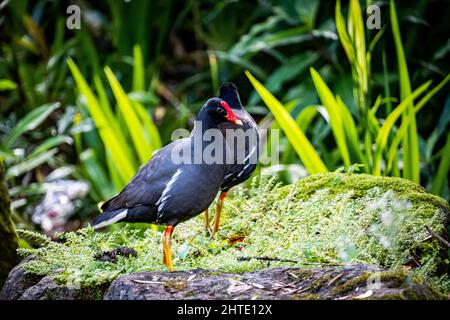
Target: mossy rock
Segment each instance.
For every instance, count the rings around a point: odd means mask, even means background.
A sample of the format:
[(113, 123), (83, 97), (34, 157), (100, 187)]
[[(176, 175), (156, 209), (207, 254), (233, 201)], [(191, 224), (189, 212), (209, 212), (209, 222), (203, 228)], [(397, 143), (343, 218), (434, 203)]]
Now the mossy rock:
[[(375, 265), (392, 272), (402, 271), (431, 284), (443, 292), (450, 293), (449, 268), (449, 252), (438, 240), (427, 232), (426, 226), (442, 237), (448, 238), (447, 230), (450, 208), (445, 200), (427, 193), (418, 185), (405, 179), (378, 177), (362, 174), (329, 173), (313, 175), (289, 186), (280, 186), (273, 177), (263, 176), (252, 181), (249, 189), (238, 185), (225, 203), (219, 235), (211, 241), (205, 230), (202, 215), (176, 227), (172, 247), (176, 271), (185, 271), (199, 268), (221, 272), (241, 273), (261, 270), (271, 267), (328, 267), (332, 265), (365, 264)], [(89, 227), (77, 232), (64, 234), (58, 242), (45, 240), (42, 248), (19, 251), (26, 255), (33, 254), (36, 258), (23, 265), (28, 273), (51, 277), (59, 285), (69, 284), (90, 287), (108, 284), (121, 275), (147, 271), (166, 271), (161, 258), (161, 231), (136, 229), (124, 224), (118, 232), (98, 233)], [(134, 248), (137, 256), (119, 257), (116, 262), (98, 261), (94, 257), (103, 251), (116, 249), (119, 245)], [(210, 214), (214, 214), (213, 205)]]
[(89, 288), (70, 285), (58, 285), (51, 278), (47, 276), (37, 281), (28, 281), (20, 270), (15, 270), (14, 281), (7, 282), (8, 291), (13, 294), (3, 297), (18, 299), (63, 300), (86, 299), (127, 300), (153, 300), (162, 299), (166, 300), (191, 299), (199, 300), (226, 299), (232, 300), (241, 299), (261, 299), (265, 300), (280, 299), (311, 300), (346, 299), (446, 299), (446, 297), (429, 286), (403, 272), (397, 272), (378, 270), (376, 266), (360, 265), (352, 265), (342, 267), (305, 269), (299, 268), (269, 268), (264, 270), (239, 274), (197, 269), (187, 271), (165, 272), (138, 272), (118, 277), (111, 285), (107, 284)]

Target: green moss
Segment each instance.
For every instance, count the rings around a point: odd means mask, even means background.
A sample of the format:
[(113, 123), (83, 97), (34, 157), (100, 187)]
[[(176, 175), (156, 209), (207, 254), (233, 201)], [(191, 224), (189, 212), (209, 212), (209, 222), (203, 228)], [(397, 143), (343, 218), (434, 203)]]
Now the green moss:
[(294, 299), (303, 300), (324, 300), (324, 296), (323, 298), (320, 294), (310, 293), (307, 293), (303, 294), (295, 294), (291, 297)]
[(398, 288), (405, 285), (407, 281), (413, 282), (413, 281), (417, 283), (420, 281), (412, 278), (414, 277), (408, 277), (408, 275), (406, 272), (402, 271), (391, 270), (391, 271), (380, 272), (380, 280), (392, 287), (394, 288)]
[(363, 196), (370, 189), (376, 187), (380, 187), (386, 190), (391, 190), (397, 193), (403, 194), (416, 193), (421, 193), (425, 192), (421, 186), (411, 181), (399, 178), (374, 176), (365, 174), (333, 173), (326, 173), (313, 175), (301, 180), (297, 183), (297, 187), (300, 191), (298, 194), (299, 197), (308, 197), (318, 190), (326, 188), (330, 188), (332, 194), (338, 194), (352, 190), (357, 197)]
[(298, 280), (299, 278), (302, 279), (306, 279), (312, 276), (315, 273), (311, 270), (305, 269), (295, 269), (297, 270), (293, 270), (289, 271), (288, 276), (289, 274), (289, 279), (292, 281)]
[(334, 295), (336, 295), (344, 293), (349, 291), (359, 286), (366, 286), (367, 281), (371, 275), (372, 274), (367, 272), (360, 275), (351, 279), (340, 285), (335, 287), (331, 292)]
[(311, 284), (311, 291), (314, 292), (319, 290), (326, 284), (334, 278), (335, 277), (331, 274), (327, 274), (327, 275), (320, 278), (321, 279), (314, 280)]
[(188, 286), (186, 281), (182, 280), (170, 280), (163, 283), (164, 287), (171, 292), (176, 292), (185, 290)]
[[(329, 173), (310, 176), (292, 185), (280, 187), (274, 178), (265, 176), (253, 180), (250, 188), (236, 187), (225, 203), (220, 232), (213, 240), (204, 232), (203, 215), (176, 226), (172, 247), (176, 270), (206, 269), (237, 273), (264, 269), (268, 267), (297, 266), (302, 267), (310, 265), (317, 267), (343, 263), (363, 263), (381, 266), (396, 271), (413, 255), (422, 265), (411, 272), (417, 277), (426, 280), (446, 291), (450, 291), (450, 280), (445, 274), (448, 270), (448, 254), (436, 240), (430, 239), (425, 226), (444, 236), (447, 228), (449, 208), (445, 200), (425, 193), (423, 188), (412, 182), (397, 178), (375, 177), (363, 174)], [(150, 229), (145, 232), (134, 230), (125, 225), (123, 229), (109, 233), (96, 233), (90, 227), (77, 232), (64, 234), (60, 242), (50, 241), (37, 249), (19, 251), (23, 254), (34, 254), (36, 259), (26, 264), (25, 268), (31, 273), (43, 275), (51, 274), (56, 280), (89, 286), (110, 282), (120, 275), (133, 272), (166, 270), (162, 262), (161, 233)], [(134, 248), (138, 254), (136, 258), (119, 258), (117, 263), (108, 263), (94, 260), (93, 256), (99, 252), (113, 249), (123, 245)], [(241, 261), (237, 257), (268, 257), (278, 258), (280, 261), (263, 261), (256, 259)], [(299, 273), (298, 277), (304, 278), (308, 275)], [(232, 241), (240, 234), (239, 241)], [(318, 287), (324, 283), (316, 283)]]

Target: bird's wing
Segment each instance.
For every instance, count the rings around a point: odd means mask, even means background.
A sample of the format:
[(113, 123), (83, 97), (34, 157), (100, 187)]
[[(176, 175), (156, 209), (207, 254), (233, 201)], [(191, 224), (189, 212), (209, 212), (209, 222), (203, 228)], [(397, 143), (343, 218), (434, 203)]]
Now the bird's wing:
[(111, 211), (119, 209), (143, 205), (150, 206), (155, 205), (167, 183), (176, 171), (176, 167), (171, 160), (171, 150), (182, 140), (177, 140), (166, 146), (157, 152), (146, 165), (144, 165), (132, 179), (119, 194), (106, 202), (101, 207), (103, 211)]

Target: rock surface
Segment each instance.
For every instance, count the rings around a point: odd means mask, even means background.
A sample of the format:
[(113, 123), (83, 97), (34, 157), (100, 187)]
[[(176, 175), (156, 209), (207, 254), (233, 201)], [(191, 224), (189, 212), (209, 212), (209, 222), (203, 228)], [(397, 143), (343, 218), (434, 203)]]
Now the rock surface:
[(142, 272), (122, 276), (113, 281), (111, 285), (105, 285), (95, 288), (86, 288), (74, 286), (61, 286), (57, 284), (48, 276), (38, 279), (27, 276), (19, 265), (11, 272), (7, 282), (4, 287), (0, 299), (88, 299), (129, 300), (186, 299), (199, 299), (203, 300), (216, 299), (440, 299), (445, 297), (424, 284), (420, 284), (403, 272), (381, 271), (375, 272), (375, 267), (366, 265), (351, 265), (343, 267), (317, 268), (275, 268), (240, 274), (225, 273), (198, 269), (185, 272)]
[(19, 299), (24, 293), (27, 289), (35, 285), (40, 281), (42, 277), (26, 273), (22, 266), (25, 263), (29, 261), (34, 258), (31, 256), (26, 258), (19, 264), (11, 270), (7, 279), (0, 294), (0, 300), (10, 300)]

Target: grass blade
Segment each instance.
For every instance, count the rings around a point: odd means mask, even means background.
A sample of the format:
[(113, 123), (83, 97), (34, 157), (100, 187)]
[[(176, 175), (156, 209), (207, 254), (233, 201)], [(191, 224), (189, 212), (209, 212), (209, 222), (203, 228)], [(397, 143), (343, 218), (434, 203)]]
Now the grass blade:
[(360, 163), (364, 164), (364, 171), (368, 172), (370, 168), (369, 165), (369, 159), (363, 156), (359, 143), (359, 139), (358, 132), (356, 125), (352, 116), (348, 108), (340, 98), (338, 95), (336, 100), (340, 111), (342, 115), (342, 121), (343, 125), (342, 129), (344, 132), (349, 149), (350, 157), (352, 163)]
[(214, 93), (218, 92), (219, 88), (219, 78), (218, 67), (217, 58), (214, 52), (215, 51), (208, 51), (208, 57), (209, 61), (210, 69), (212, 84), (213, 93)]
[(449, 171), (450, 165), (450, 157), (448, 156), (450, 153), (450, 131), (447, 136), (446, 144), (443, 149), (441, 159), (436, 175), (432, 184), (431, 192), (437, 195), (441, 195), (444, 189), (445, 183), (448, 178)]
[[(355, 55), (355, 65), (358, 77), (360, 89), (364, 95), (360, 99), (364, 98), (368, 91), (368, 74), (366, 56), (365, 32), (363, 20), (359, 0), (350, 0), (349, 11), (348, 27), (349, 35), (354, 47)], [(363, 100), (359, 103), (365, 102)]]
[(343, 46), (350, 64), (353, 64), (354, 58), (355, 55), (354, 50), (345, 26), (345, 21), (341, 11), (341, 5), (340, 0), (336, 1), (335, 13), (336, 27), (341, 43)]
[(109, 67), (105, 67), (105, 72), (117, 102), (119, 109), (123, 116), (126, 121), (126, 123), (141, 163), (144, 163), (148, 161), (151, 155), (151, 145), (147, 141), (143, 132), (141, 124), (137, 115), (134, 109), (130, 100), (115, 76)]
[(68, 59), (68, 64), (79, 90), (81, 94), (85, 96), (87, 100), (87, 107), (95, 123), (102, 140), (107, 152), (114, 155), (113, 160), (117, 168), (121, 168), (118, 171), (123, 185), (131, 179), (135, 172), (135, 169), (131, 159), (126, 154), (118, 136), (118, 132), (114, 132), (97, 99), (88, 85), (86, 81), (72, 59)]
[(41, 153), (49, 150), (59, 145), (64, 143), (69, 144), (69, 145), (73, 143), (73, 139), (71, 137), (63, 135), (59, 135), (61, 136), (56, 136), (48, 138), (42, 143), (34, 149), (30, 156), (31, 157), (35, 156)]
[(18, 122), (7, 138), (4, 143), (6, 148), (10, 148), (15, 141), (24, 133), (35, 129), (43, 122), (44, 122), (51, 113), (55, 110), (60, 107), (60, 102), (50, 104), (46, 104), (34, 109), (30, 112), (22, 119)]
[(55, 148), (48, 151), (40, 154), (36, 156), (30, 157), (11, 167), (7, 170), (6, 175), (6, 179), (8, 179), (19, 176), (24, 173), (30, 171), (44, 163), (53, 158), (53, 156), (59, 151)]
[(133, 68), (133, 91), (144, 91), (145, 89), (145, 70), (143, 58), (142, 53), (142, 51), (139, 45), (135, 45), (133, 48), (134, 63)]
[[(413, 101), (411, 101), (406, 109), (403, 118), (409, 118), (408, 132), (403, 141), (403, 160), (404, 164), (403, 177), (407, 178), (417, 183), (420, 183), (420, 168), (419, 149), (417, 128), (414, 110), (413, 109)], [(398, 63), (399, 75), (400, 99), (403, 100), (411, 94), (411, 87), (407, 65), (401, 38), (399, 26), (394, 1), (390, 0), (390, 12), (392, 31), (394, 38), (395, 45)]]
[(252, 75), (248, 70), (245, 73), (255, 89), (273, 114), (278, 123), (283, 130), (294, 149), (302, 161), (309, 173), (311, 174), (323, 172), (327, 172), (328, 170), (310, 142), (295, 121), (278, 100), (256, 79)]
[(417, 89), (397, 106), (385, 120), (383, 124), (378, 133), (376, 140), (376, 150), (374, 162), (373, 175), (381, 175), (381, 162), (382, 154), (386, 147), (388, 140), (389, 134), (392, 128), (397, 120), (410, 105), (413, 100), (415, 99), (430, 86), (431, 82), (432, 81), (428, 81)]
[(138, 116), (143, 124), (144, 134), (146, 134), (147, 140), (151, 148), (151, 153), (161, 148), (162, 144), (159, 132), (151, 117), (148, 113), (144, 106), (140, 102), (133, 101), (133, 105)]
[[(386, 175), (390, 172), (396, 160), (398, 151), (398, 147), (400, 143), (404, 138), (406, 136), (407, 132), (411, 119), (412, 118), (406, 118), (402, 123), (399, 129), (391, 143), (389, 148), (387, 165), (386, 170)], [(416, 105), (414, 109), (414, 113), (417, 114), (428, 101), (450, 80), (450, 74), (448, 74), (446, 78), (445, 78), (436, 86), (419, 101)]]
[(112, 197), (116, 191), (108, 179), (102, 166), (99, 162), (93, 149), (87, 149), (80, 154), (79, 157), (83, 167), (83, 169), (86, 173), (86, 176), (90, 178), (90, 182), (101, 199), (95, 199), (98, 201)]
[(340, 111), (340, 107), (337, 102), (333, 94), (324, 81), (320, 75), (315, 69), (311, 67), (310, 70), (313, 81), (320, 99), (322, 103), (325, 107), (329, 115), (331, 128), (334, 136), (343, 161), (346, 166), (350, 166), (352, 164), (350, 158), (349, 152), (347, 147), (345, 134), (343, 128), (343, 123), (342, 116)]

